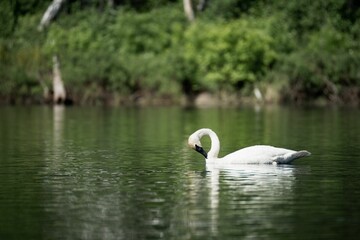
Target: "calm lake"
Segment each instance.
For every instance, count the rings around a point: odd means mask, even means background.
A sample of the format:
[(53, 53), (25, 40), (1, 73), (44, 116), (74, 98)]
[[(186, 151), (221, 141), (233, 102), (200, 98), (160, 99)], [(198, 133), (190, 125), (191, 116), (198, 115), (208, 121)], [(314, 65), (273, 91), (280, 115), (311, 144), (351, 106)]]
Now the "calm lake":
[[(261, 108), (221, 109), (142, 108), (48, 107), (0, 107), (0, 239), (265, 239), (360, 239), (360, 109), (275, 107)], [(219, 136), (221, 143), (221, 156), (243, 147), (258, 144), (266, 144), (298, 150), (306, 149), (312, 153), (311, 157), (299, 159), (290, 165), (241, 165), (234, 169), (206, 169), (203, 157), (187, 146), (187, 137), (202, 126), (212, 128)], [(203, 139), (203, 147), (208, 150), (210, 145), (210, 139)]]

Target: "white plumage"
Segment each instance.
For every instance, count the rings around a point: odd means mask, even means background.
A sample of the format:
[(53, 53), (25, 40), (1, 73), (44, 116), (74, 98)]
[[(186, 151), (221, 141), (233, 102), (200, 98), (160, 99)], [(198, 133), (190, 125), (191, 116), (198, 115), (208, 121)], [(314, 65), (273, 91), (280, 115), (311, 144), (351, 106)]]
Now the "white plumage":
[[(221, 158), (218, 157), (219, 152), (220, 148), (220, 142), (215, 132), (208, 128), (204, 128), (198, 130), (191, 135), (188, 140), (189, 146), (197, 151), (203, 155), (206, 159), (206, 164), (275, 164), (287, 164), (298, 158), (307, 156), (311, 153), (305, 150), (297, 151), (265, 145), (257, 145), (244, 148), (229, 154)], [(200, 140), (205, 135), (210, 136), (211, 140), (211, 148), (207, 154), (202, 147)]]

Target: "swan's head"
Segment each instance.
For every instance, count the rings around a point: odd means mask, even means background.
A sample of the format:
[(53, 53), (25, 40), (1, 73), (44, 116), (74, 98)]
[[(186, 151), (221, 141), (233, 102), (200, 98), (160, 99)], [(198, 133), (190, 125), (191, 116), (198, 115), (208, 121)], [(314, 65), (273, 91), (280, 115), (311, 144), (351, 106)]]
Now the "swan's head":
[(200, 140), (199, 134), (196, 132), (189, 136), (188, 143), (189, 147), (193, 149), (201, 154), (206, 158), (207, 158), (207, 153), (202, 147)]

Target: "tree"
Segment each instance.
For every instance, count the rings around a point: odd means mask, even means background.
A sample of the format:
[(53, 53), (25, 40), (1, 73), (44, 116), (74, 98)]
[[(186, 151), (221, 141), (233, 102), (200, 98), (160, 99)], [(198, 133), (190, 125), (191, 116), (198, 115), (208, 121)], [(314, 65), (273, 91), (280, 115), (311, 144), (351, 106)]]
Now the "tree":
[[(66, 93), (64, 84), (61, 77), (60, 64), (57, 56), (55, 54), (53, 57), (53, 102), (57, 104), (61, 103), (65, 103), (66, 97)], [(49, 6), (43, 16), (38, 27), (38, 30), (41, 31), (50, 24), (51, 20), (57, 15), (62, 5), (65, 1), (66, 0), (53, 0), (53, 1)]]
[(183, 2), (185, 14), (190, 22), (194, 21), (195, 17), (193, 9), (191, 0), (183, 0)]
[(43, 16), (38, 27), (38, 28), (41, 32), (45, 26), (46, 28), (50, 23), (52, 19), (56, 16), (60, 9), (62, 4), (66, 1), (64, 0), (53, 0), (53, 1), (49, 6)]
[(64, 103), (66, 99), (66, 93), (64, 85), (61, 77), (60, 66), (58, 58), (55, 54), (53, 57), (53, 92), (54, 90), (53, 98), (53, 102), (56, 103)]

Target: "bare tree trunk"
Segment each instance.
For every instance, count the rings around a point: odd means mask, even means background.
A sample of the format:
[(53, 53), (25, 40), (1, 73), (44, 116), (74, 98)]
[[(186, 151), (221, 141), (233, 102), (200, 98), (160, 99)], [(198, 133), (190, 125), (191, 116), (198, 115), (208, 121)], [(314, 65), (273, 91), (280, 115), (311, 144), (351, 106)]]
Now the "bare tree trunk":
[(53, 102), (57, 104), (64, 103), (66, 98), (66, 93), (64, 85), (62, 80), (61, 75), (58, 57), (56, 55), (54, 56), (53, 57)]
[(263, 101), (263, 96), (260, 90), (257, 86), (255, 86), (253, 91), (254, 93), (254, 97), (255, 95), (256, 100), (260, 102)]
[(108, 0), (107, 3), (109, 8), (112, 8), (110, 9), (114, 8), (114, 0)]
[(206, 0), (200, 0), (198, 1), (197, 10), (199, 11), (203, 11), (205, 9), (207, 2)]
[[(66, 95), (64, 84), (61, 77), (60, 66), (58, 58), (55, 54), (53, 57), (53, 102), (56, 103), (65, 103)], [(50, 23), (58, 13), (62, 5), (66, 0), (53, 0), (51, 4), (49, 5), (42, 18), (39, 24), (38, 29), (40, 31), (41, 31), (50, 24)]]
[(195, 17), (193, 9), (191, 0), (183, 0), (183, 2), (185, 14), (190, 22), (194, 21)]
[(51, 20), (56, 16), (60, 9), (62, 4), (67, 0), (53, 0), (53, 1), (49, 6), (43, 16), (38, 27), (38, 30), (41, 31), (50, 24)]

